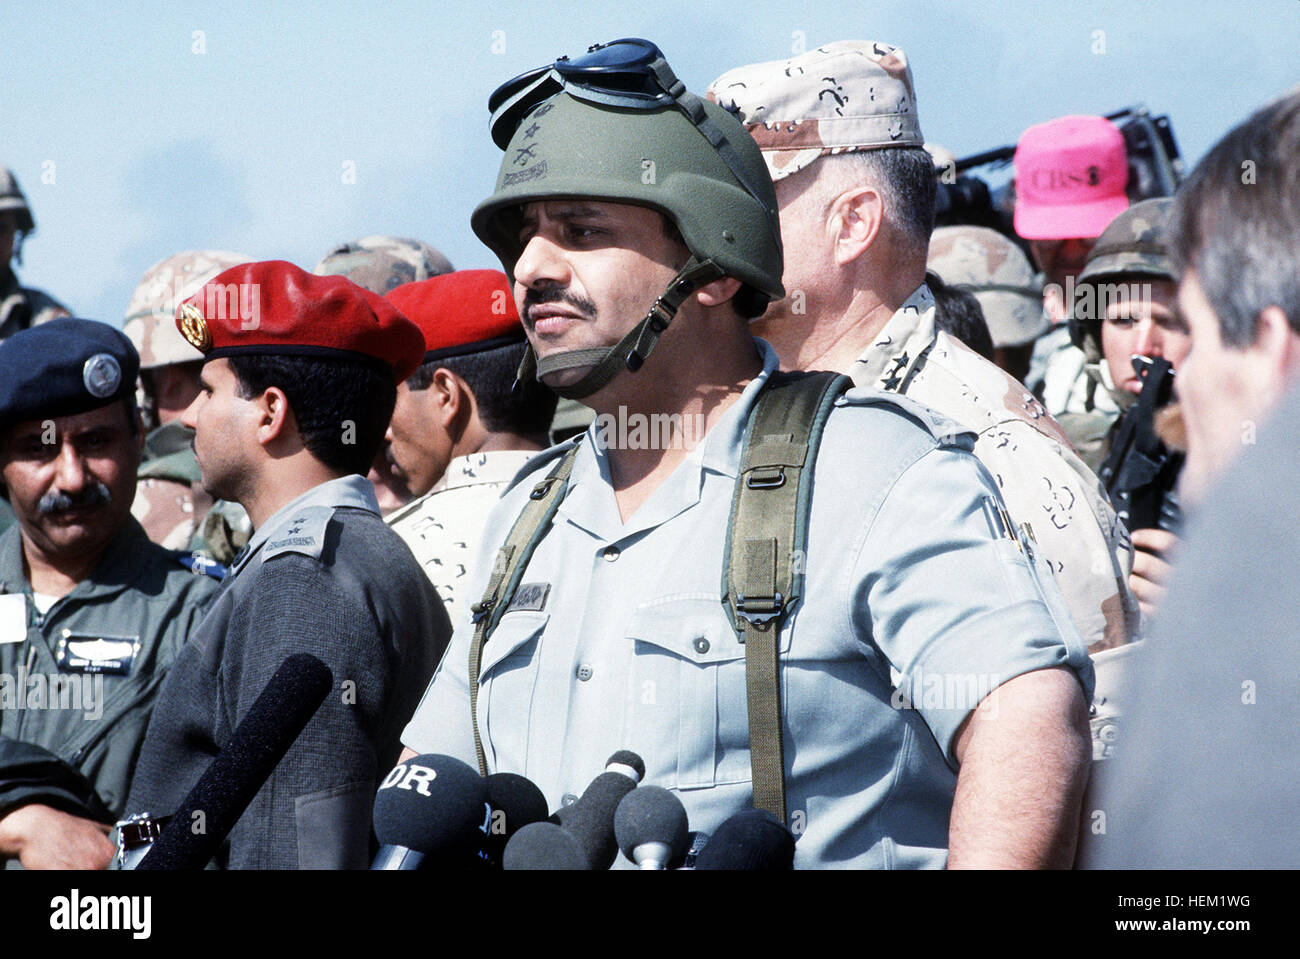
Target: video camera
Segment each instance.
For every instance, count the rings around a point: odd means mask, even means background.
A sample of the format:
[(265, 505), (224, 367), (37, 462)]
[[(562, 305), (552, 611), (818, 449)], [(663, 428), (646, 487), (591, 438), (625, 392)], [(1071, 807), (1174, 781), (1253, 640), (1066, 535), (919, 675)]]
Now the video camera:
[[(998, 188), (991, 188), (986, 179), (969, 172), (979, 168), (1002, 169), (1012, 160), (1016, 147), (1011, 144), (956, 160), (954, 164), (939, 169), (935, 226), (974, 225), (995, 229), (1029, 252), (1026, 244), (1013, 229), (1014, 183), (1010, 182)], [(1144, 105), (1139, 104), (1105, 116), (1118, 126), (1125, 140), (1129, 171), (1127, 193), (1131, 204), (1150, 198), (1172, 195), (1184, 177), (1184, 168), (1169, 117), (1153, 116)]]

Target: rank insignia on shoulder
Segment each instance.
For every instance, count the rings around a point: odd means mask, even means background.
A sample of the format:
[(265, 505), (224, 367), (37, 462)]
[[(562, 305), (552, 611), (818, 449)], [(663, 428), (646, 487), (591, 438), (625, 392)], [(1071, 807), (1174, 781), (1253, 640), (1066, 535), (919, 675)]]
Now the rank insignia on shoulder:
[(319, 559), (323, 547), (326, 529), (335, 509), (329, 506), (303, 507), (294, 513), (288, 519), (271, 532), (261, 553), (264, 562), (286, 553), (295, 553)]
[(56, 644), (55, 659), (61, 671), (89, 674), (100, 673), (118, 675), (129, 675), (140, 646), (139, 638), (135, 636), (116, 636), (85, 634), (76, 634), (65, 628)]

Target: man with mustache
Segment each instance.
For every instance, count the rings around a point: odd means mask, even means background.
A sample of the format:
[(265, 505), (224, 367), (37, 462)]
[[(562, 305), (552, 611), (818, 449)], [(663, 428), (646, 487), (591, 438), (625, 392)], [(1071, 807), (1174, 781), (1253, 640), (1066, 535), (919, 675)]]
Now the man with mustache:
[(169, 552), (150, 542), (131, 512), (143, 439), (133, 398), (139, 358), (127, 337), (104, 323), (62, 317), (18, 333), (0, 345), (0, 489), (19, 519), (0, 539), (0, 862), (11, 868), (104, 868), (112, 858), (109, 825), (123, 813), (134, 768), (161, 678), (200, 619), (217, 586), (211, 578), (191, 575)]
[[(450, 649), (403, 736), (407, 756), (434, 751), (533, 779), (553, 808), (574, 801), (616, 749), (628, 748), (646, 760), (644, 782), (677, 791), (693, 828), (708, 832), (753, 803), (798, 831), (797, 868), (1069, 865), (1086, 765), (1086, 704), (1093, 676), (1083, 643), (1034, 549), (991, 518), (1002, 506), (994, 481), (971, 454), (972, 434), (921, 405), (871, 389), (828, 396), (819, 445), (801, 430), (813, 414), (775, 424), (750, 412), (785, 385), (774, 349), (751, 335), (749, 321), (783, 294), (781, 233), (774, 190), (758, 147), (728, 111), (683, 90), (653, 44), (625, 39), (593, 50), (592, 78), (580, 57), (525, 75), (495, 93), (494, 140), (506, 150), (494, 194), (476, 207), (471, 225), (511, 275), (530, 344), (520, 374), (587, 402), (599, 415), (581, 439), (543, 452), (522, 469), (489, 518), (471, 585), (478, 602), (459, 613)], [(766, 491), (809, 490), (806, 551), (740, 520), (742, 559), (724, 558), (736, 489), (753, 509), (787, 513)], [(659, 100), (588, 86), (621, 50), (652, 73)], [(918, 681), (931, 672), (989, 679), (983, 696), (923, 699)]]

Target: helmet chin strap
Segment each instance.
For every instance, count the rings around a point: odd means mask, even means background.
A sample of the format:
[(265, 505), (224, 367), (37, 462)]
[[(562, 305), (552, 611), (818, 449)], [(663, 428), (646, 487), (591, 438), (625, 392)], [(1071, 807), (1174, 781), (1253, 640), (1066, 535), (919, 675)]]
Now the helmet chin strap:
[(723, 271), (711, 260), (698, 261), (693, 254), (650, 309), (645, 317), (614, 346), (565, 351), (538, 359), (531, 345), (527, 347), (516, 377), (516, 388), (530, 379), (578, 367), (592, 367), (583, 377), (569, 386), (549, 387), (563, 398), (582, 399), (600, 390), (623, 368), (635, 373), (642, 365), (686, 298), (701, 287), (723, 276)]

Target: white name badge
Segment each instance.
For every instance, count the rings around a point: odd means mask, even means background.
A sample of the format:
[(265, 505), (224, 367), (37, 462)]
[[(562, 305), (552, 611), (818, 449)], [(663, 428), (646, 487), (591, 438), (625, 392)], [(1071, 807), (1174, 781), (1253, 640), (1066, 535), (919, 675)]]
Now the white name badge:
[(26, 639), (27, 629), (27, 612), (26, 597), (22, 594), (0, 594), (0, 644), (22, 642)]

